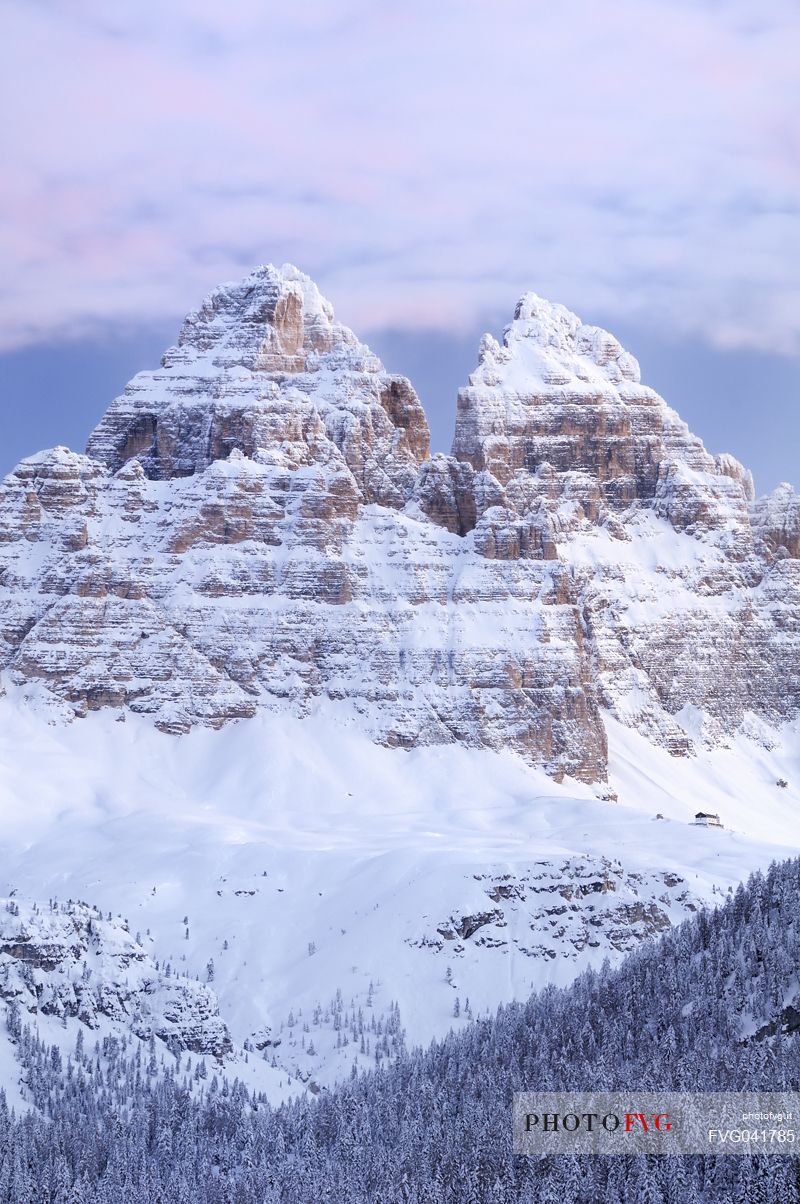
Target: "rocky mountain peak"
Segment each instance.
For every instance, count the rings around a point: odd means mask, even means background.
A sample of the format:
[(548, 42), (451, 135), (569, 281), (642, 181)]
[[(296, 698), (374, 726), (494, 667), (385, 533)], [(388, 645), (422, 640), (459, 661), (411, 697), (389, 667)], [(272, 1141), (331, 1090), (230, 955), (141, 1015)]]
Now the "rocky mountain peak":
[(782, 482), (769, 494), (755, 501), (751, 508), (751, 520), (754, 532), (764, 543), (769, 551), (782, 558), (788, 557), (796, 559), (800, 556), (800, 498), (790, 483)]
[(257, 269), (239, 283), (221, 285), (185, 320), (177, 344), (165, 353), (159, 370), (139, 373), (111, 405), (89, 440), (86, 453), (116, 471), (136, 457), (148, 478), (165, 479), (196, 474), (236, 450), (252, 460), (259, 453), (290, 468), (316, 463), (352, 476), (353, 492), (363, 501), (402, 507), (411, 493), (418, 465), (428, 456), (430, 439), (426, 416), (408, 380), (387, 373), (379, 359), (344, 326), (335, 321), (333, 309), (310, 278), (289, 264), (279, 269), (269, 265)]
[(290, 264), (277, 268), (270, 264), (256, 269), (242, 281), (220, 285), (209, 294), (199, 308), (188, 315), (181, 330), (177, 346), (169, 350), (162, 359), (162, 365), (166, 367), (205, 357), (218, 369), (242, 367), (254, 372), (293, 373), (319, 370), (324, 356), (337, 349), (352, 362), (358, 360), (380, 372), (380, 363), (348, 328), (335, 321), (333, 308), (310, 278)]
[(584, 324), (574, 313), (529, 291), (521, 298), (501, 343), (489, 334), (481, 340), (478, 366), (459, 395), (452, 456), (478, 473), (488, 473), (505, 491), (512, 511), (523, 513), (581, 494), (589, 505), (585, 515), (593, 519), (641, 505), (653, 509), (679, 530), (735, 528), (742, 547), (751, 539), (747, 503), (753, 499), (752, 477), (731, 455), (713, 457), (657, 392), (642, 383), (638, 362), (613, 335), (599, 327)]
[(499, 360), (516, 364), (516, 376), (523, 370), (529, 379), (541, 379), (544, 383), (565, 384), (576, 381), (620, 384), (624, 379), (638, 384), (641, 378), (638, 361), (626, 351), (612, 334), (598, 327), (583, 324), (580, 318), (562, 305), (548, 301), (533, 292), (526, 292), (515, 308), (514, 319), (504, 332), (504, 345)]

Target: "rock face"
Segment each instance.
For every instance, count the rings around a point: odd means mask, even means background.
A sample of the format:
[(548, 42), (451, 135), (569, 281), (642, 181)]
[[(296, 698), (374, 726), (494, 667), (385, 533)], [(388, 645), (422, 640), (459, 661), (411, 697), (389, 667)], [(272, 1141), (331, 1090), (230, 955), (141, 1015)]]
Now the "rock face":
[[(652, 501), (657, 510), (683, 527), (706, 516), (713, 498), (728, 519), (729, 508), (752, 496), (752, 478), (729, 456), (717, 462), (655, 391), (641, 384), (639, 364), (607, 331), (584, 325), (569, 311), (528, 292), (518, 304), (513, 321), (505, 332), (503, 346), (487, 334), (481, 342), (479, 365), (467, 388), (460, 390), (453, 453), (457, 459), (490, 473), (518, 499), (520, 486), (529, 488), (531, 477), (576, 473), (585, 478), (586, 504), (591, 511), (601, 503), (621, 512), (637, 501)], [(691, 484), (700, 475), (706, 490), (705, 510), (694, 496), (682, 505), (675, 495), (692, 494)]]
[(780, 723), (800, 708), (800, 506), (789, 486), (754, 504), (751, 476), (730, 456), (711, 456), (658, 395), (640, 383), (638, 365), (613, 337), (530, 293), (523, 298), (501, 344), (485, 335), (478, 368), (459, 395), (453, 456), (430, 456), (426, 418), (409, 382), (385, 372), (379, 361), (343, 326), (310, 280), (293, 268), (266, 268), (215, 292), (188, 319), (158, 371), (139, 374), (111, 406), (81, 456), (61, 448), (24, 460), (0, 487), (0, 670), (69, 717), (100, 706), (139, 711), (169, 732), (249, 717), (261, 706), (302, 715), (327, 706), (354, 716), (376, 740), (401, 747), (456, 741), (472, 746), (514, 749), (555, 776), (604, 781), (607, 760), (603, 707), (677, 754), (725, 740), (745, 722)]
[(387, 374), (378, 359), (347, 328), (335, 322), (332, 308), (309, 278), (287, 264), (283, 269), (261, 268), (239, 284), (219, 287), (186, 319), (176, 345), (164, 354), (160, 371), (140, 373), (112, 405), (89, 440), (87, 453), (116, 471), (136, 456), (148, 478), (167, 479), (199, 473), (236, 449), (249, 458), (265, 449), (290, 470), (318, 463), (353, 474), (359, 501), (398, 507), (405, 503), (415, 482), (418, 465), (428, 456), (430, 438), (425, 414), (408, 380)]
[(800, 558), (800, 498), (789, 483), (782, 483), (769, 495), (760, 499), (753, 505), (751, 515), (754, 534), (764, 542), (768, 552), (782, 558)]
[(642, 873), (625, 870), (619, 861), (586, 856), (555, 862), (540, 861), (523, 873), (490, 873), (475, 875), (486, 895), (485, 909), (469, 914), (450, 915), (418, 939), (409, 939), (409, 944), (446, 953), (457, 960), (470, 944), (483, 950), (496, 949), (544, 961), (577, 960), (585, 952), (593, 950), (604, 956), (630, 952), (646, 939), (661, 932), (699, 906), (682, 877), (662, 872)]
[(96, 909), (81, 903), (55, 904), (43, 908), (11, 897), (0, 902), (0, 998), (21, 1013), (76, 1019), (93, 1030), (103, 1021), (117, 1022), (142, 1039), (159, 1038), (174, 1052), (185, 1051), (222, 1057), (233, 1047), (212, 990), (190, 978), (158, 968), (141, 937), (131, 935), (124, 921), (107, 919)]
[[(501, 344), (485, 335), (478, 368), (459, 395), (453, 455), (473, 468), (476, 480), (489, 474), (503, 487), (504, 496), (492, 510), (477, 506), (476, 548), (487, 554), (481, 531), (490, 523), (489, 555), (501, 546), (516, 554), (521, 526), (538, 521), (543, 546), (570, 564), (592, 654), (594, 676), (601, 704), (677, 754), (691, 752), (696, 743), (723, 742), (751, 713), (774, 724), (796, 714), (800, 700), (798, 669), (800, 506), (790, 486), (781, 486), (771, 497), (754, 503), (752, 476), (730, 455), (712, 457), (657, 393), (641, 384), (638, 364), (609, 333), (586, 325), (564, 308), (527, 293), (522, 299)], [(781, 614), (780, 597), (790, 602)]]

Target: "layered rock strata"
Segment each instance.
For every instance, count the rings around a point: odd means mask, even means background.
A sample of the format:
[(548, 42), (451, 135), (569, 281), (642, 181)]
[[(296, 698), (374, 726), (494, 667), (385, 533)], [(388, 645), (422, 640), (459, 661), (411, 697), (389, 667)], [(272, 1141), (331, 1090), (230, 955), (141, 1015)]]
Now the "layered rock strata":
[(603, 707), (676, 754), (795, 716), (800, 702), (800, 506), (789, 486), (755, 503), (750, 475), (730, 456), (711, 456), (657, 393), (641, 384), (638, 365), (613, 337), (530, 293), (522, 299), (501, 343), (485, 335), (478, 368), (459, 395), (453, 456), (430, 455), (427, 421), (411, 384), (391, 374), (335, 317), (311, 281), (293, 268), (266, 268), (215, 292), (189, 318), (157, 371), (139, 374), (110, 407), (81, 456), (60, 447), (23, 461), (0, 486), (0, 667), (8, 679), (70, 717), (101, 706), (144, 713), (168, 732), (249, 717), (262, 707), (304, 715), (323, 707), (352, 717), (380, 742), (401, 747), (456, 741), (472, 746), (515, 750), (553, 775), (601, 782), (607, 773)]

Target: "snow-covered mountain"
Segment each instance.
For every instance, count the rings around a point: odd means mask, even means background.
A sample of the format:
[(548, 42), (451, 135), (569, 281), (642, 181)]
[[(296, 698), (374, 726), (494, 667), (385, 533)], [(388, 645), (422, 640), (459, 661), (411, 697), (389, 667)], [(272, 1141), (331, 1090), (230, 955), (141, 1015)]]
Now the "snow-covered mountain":
[[(48, 898), (82, 898), (152, 933), (155, 955), (207, 989), (210, 960), (222, 1018), (242, 1065), (261, 1060), (269, 1089), (331, 1081), (359, 1060), (391, 1055), (403, 1040), (420, 1041), (547, 980), (567, 981), (586, 961), (618, 956), (800, 842), (798, 726), (800, 695), (800, 501), (788, 485), (755, 502), (750, 475), (730, 456), (712, 457), (656, 392), (640, 384), (638, 364), (612, 336), (527, 293), (500, 343), (485, 335), (478, 367), (458, 399), (453, 456), (430, 456), (426, 416), (409, 381), (389, 374), (298, 270), (266, 268), (216, 291), (190, 316), (159, 369), (137, 375), (91, 435), (86, 456), (59, 448), (27, 458), (0, 485), (0, 834), (7, 889), (48, 915)], [(723, 830), (690, 826), (696, 810), (720, 812)]]
[(328, 700), (343, 701), (375, 740), (398, 747), (448, 743), (515, 750), (553, 775), (602, 783), (608, 770), (603, 707), (680, 756), (700, 742), (719, 744), (754, 719), (774, 724), (797, 715), (799, 574), (797, 498), (787, 486), (753, 506), (751, 477), (731, 456), (712, 457), (655, 392), (639, 383), (639, 365), (611, 336), (529, 293), (523, 298), (501, 345), (485, 336), (478, 368), (459, 396), (453, 457), (430, 456), (425, 414), (409, 382), (394, 376), (343, 326), (310, 280), (293, 268), (267, 268), (215, 291), (189, 319), (158, 370), (137, 375), (92, 433), (85, 457), (60, 448), (24, 460), (5, 480), (0, 495), (1, 666), (15, 683), (38, 683), (71, 714), (104, 707), (146, 714), (168, 732), (250, 716), (259, 708), (304, 716)]

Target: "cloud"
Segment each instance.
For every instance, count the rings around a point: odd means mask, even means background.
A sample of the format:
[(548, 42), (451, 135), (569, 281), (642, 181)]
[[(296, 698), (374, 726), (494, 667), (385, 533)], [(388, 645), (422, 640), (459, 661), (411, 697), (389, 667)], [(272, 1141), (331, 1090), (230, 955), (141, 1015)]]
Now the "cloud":
[(11, 348), (90, 332), (106, 325), (177, 320), (214, 285), (266, 260), (296, 262), (318, 279), (342, 318), (362, 332), (380, 327), (467, 328), (481, 312), (509, 312), (520, 290), (532, 287), (578, 309), (647, 322), (723, 345), (800, 350), (800, 136), (795, 118), (800, 101), (800, 14), (789, 0), (606, 0), (566, 0), (557, 7), (539, 0), (422, 0), (265, 5), (262, 0), (175, 0), (159, 6), (124, 0), (6, 0), (0, 74), (4, 113), (0, 215), (0, 347)]

